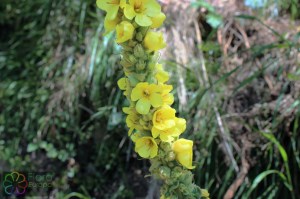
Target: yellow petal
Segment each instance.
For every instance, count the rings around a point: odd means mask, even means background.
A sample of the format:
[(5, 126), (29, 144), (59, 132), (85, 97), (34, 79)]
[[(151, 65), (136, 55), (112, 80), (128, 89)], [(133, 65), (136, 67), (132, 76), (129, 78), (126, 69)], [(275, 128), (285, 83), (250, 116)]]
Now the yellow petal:
[(174, 98), (173, 94), (169, 93), (169, 94), (163, 96), (163, 102), (168, 105), (172, 105), (174, 102)]
[(156, 142), (155, 141), (152, 137), (142, 137), (136, 140), (135, 150), (141, 157), (146, 158), (152, 158), (156, 156), (158, 151), (158, 147)]
[(191, 150), (193, 146), (193, 141), (181, 138), (181, 139), (176, 140), (173, 144), (173, 150), (176, 152), (181, 152), (187, 150)]
[(176, 121), (176, 127), (179, 131), (181, 134), (184, 130), (185, 132), (186, 126), (186, 120), (181, 118), (176, 118), (175, 123)]
[(158, 152), (158, 147), (156, 146), (157, 147), (153, 147), (150, 152), (150, 158), (154, 158), (157, 154)]
[(150, 26), (152, 23), (151, 18), (143, 14), (137, 14), (135, 18), (136, 23), (141, 26)]
[(159, 136), (160, 132), (157, 128), (153, 127), (151, 131), (152, 132), (152, 136), (155, 138)]
[(137, 101), (137, 100), (142, 98), (143, 94), (143, 90), (141, 89), (137, 86), (134, 88), (133, 89), (131, 95), (131, 100), (133, 101)]
[(196, 167), (192, 166), (193, 152), (193, 148), (192, 150), (193, 145), (193, 141), (185, 139), (177, 139), (173, 144), (173, 151), (175, 152), (176, 156), (176, 160), (181, 164), (187, 168), (190, 169), (192, 169)]
[(175, 126), (176, 125), (175, 120), (175, 116), (176, 110), (170, 107), (170, 106), (165, 105), (161, 107), (161, 108), (154, 112), (152, 120), (153, 124), (154, 127), (160, 130), (163, 130), (171, 128)]
[(132, 20), (136, 15), (135, 11), (134, 10), (133, 6), (129, 5), (125, 5), (124, 9), (124, 13), (125, 17), (129, 19), (130, 20)]
[(155, 76), (155, 77), (159, 83), (164, 83), (169, 80), (169, 74), (165, 71), (161, 70), (157, 72)]
[(123, 107), (122, 110), (124, 113), (129, 114), (130, 112), (130, 107)]
[(201, 189), (201, 197), (208, 199), (209, 199), (210, 194), (209, 193), (206, 189)]
[(128, 132), (128, 136), (131, 136), (134, 129), (135, 128), (130, 128)]
[(141, 133), (137, 132), (133, 133), (132, 133), (130, 137), (133, 142), (136, 142), (137, 139), (141, 138), (142, 134), (141, 136)]
[(117, 83), (120, 89), (122, 90), (126, 90), (126, 78), (122, 78), (120, 79), (119, 79)]
[(122, 22), (116, 26), (116, 36), (117, 34), (116, 42), (118, 43), (122, 43), (131, 39), (132, 39), (134, 31), (134, 26), (130, 23), (126, 21), (124, 21)]
[(145, 6), (147, 9), (145, 10), (145, 14), (146, 14), (151, 17), (157, 16), (161, 11), (161, 7), (160, 4), (158, 4), (156, 0), (148, 0), (147, 2), (146, 0)]
[(105, 33), (103, 34), (106, 34), (114, 30), (119, 22), (120, 22), (120, 20), (117, 16), (115, 19), (111, 20), (110, 20), (106, 17), (105, 16), (104, 25), (105, 29)]
[(151, 28), (157, 28), (161, 26), (166, 18), (166, 15), (164, 13), (160, 12), (157, 16), (156, 14), (152, 19), (151, 17), (152, 23)]
[(165, 85), (161, 85), (162, 93), (164, 94), (168, 94), (171, 90), (172, 92), (173, 86), (172, 85), (168, 85), (164, 84)]
[(174, 140), (173, 136), (168, 134), (163, 133), (159, 135), (161, 136), (160, 137), (163, 142), (170, 142)]
[(142, 145), (140, 145), (136, 150), (139, 154), (141, 157), (146, 158), (150, 157), (151, 150), (150, 150), (148, 146)]
[(163, 36), (161, 32), (155, 32), (149, 31), (146, 35), (144, 41), (144, 45), (148, 50), (152, 51), (156, 51), (161, 49), (165, 47), (166, 45), (166, 44), (164, 40)]
[(172, 119), (168, 119), (170, 120), (166, 120), (164, 123), (164, 125), (166, 129), (174, 127), (176, 124), (174, 120)]
[(110, 20), (114, 20), (117, 16), (119, 8), (119, 5), (112, 5), (110, 6), (106, 9), (107, 13), (106, 17)]
[(126, 6), (126, 0), (120, 0), (120, 7), (123, 8)]
[(182, 153), (178, 153), (176, 156), (176, 160), (185, 167), (189, 169), (194, 169), (195, 167), (196, 166), (192, 166), (192, 153), (186, 152)]
[(144, 98), (142, 98), (137, 102), (136, 107), (136, 111), (141, 114), (148, 114), (151, 106), (150, 101)]
[(162, 106), (163, 104), (163, 99), (161, 95), (157, 93), (153, 93), (152, 95), (151, 93), (150, 99), (151, 105), (156, 108), (157, 107)]
[(103, 10), (107, 10), (108, 7), (107, 0), (97, 0), (96, 3), (97, 7)]

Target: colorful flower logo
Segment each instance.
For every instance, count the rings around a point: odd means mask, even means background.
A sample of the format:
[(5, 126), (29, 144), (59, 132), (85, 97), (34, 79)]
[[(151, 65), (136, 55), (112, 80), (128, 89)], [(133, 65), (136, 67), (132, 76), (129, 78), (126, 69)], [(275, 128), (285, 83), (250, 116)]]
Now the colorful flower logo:
[(27, 186), (28, 188), (28, 182), (26, 179), (25, 175), (22, 174), (17, 172), (13, 172), (5, 175), (3, 183), (4, 190), (6, 194), (11, 195), (13, 194), (18, 195), (23, 195), (26, 191)]

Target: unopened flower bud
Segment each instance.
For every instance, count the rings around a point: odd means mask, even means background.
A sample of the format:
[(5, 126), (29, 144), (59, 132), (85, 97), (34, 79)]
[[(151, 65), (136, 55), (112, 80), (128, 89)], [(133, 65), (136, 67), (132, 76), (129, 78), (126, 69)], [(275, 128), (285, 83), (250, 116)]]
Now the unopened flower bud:
[(120, 62), (121, 65), (126, 68), (130, 67), (134, 65), (131, 61), (128, 56), (124, 56), (122, 60)]
[(145, 121), (142, 119), (139, 120), (140, 125), (142, 125), (142, 126), (147, 124), (146, 121)]
[(209, 198), (210, 194), (209, 193), (206, 189), (201, 189), (201, 197), (205, 198)]
[(167, 156), (166, 159), (167, 161), (171, 161), (175, 160), (175, 156), (176, 156), (174, 152), (172, 151), (170, 151)]
[(135, 76), (140, 82), (144, 82), (145, 80), (146, 75), (144, 74), (136, 74)]
[(129, 56), (129, 60), (132, 64), (133, 65), (137, 62), (136, 58), (134, 57), (136, 56), (130, 55)]
[(137, 43), (136, 41), (130, 40), (129, 40), (127, 45), (130, 47), (135, 47)]
[(139, 61), (136, 65), (136, 70), (141, 71), (145, 69), (146, 65), (147, 64), (143, 61)]
[(143, 46), (141, 44), (137, 44), (134, 48), (134, 55), (139, 58), (144, 57), (145, 54)]
[(143, 41), (143, 34), (140, 32), (139, 31), (136, 35), (136, 39), (140, 42)]
[(170, 168), (163, 166), (159, 168), (159, 173), (161, 178), (164, 179), (170, 178), (170, 172), (171, 174)]

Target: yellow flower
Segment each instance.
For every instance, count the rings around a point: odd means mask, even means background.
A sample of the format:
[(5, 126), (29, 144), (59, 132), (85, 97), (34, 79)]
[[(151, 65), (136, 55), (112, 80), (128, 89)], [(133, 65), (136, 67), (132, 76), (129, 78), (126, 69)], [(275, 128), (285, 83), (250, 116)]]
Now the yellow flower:
[(134, 31), (134, 26), (130, 23), (126, 21), (124, 21), (122, 22), (116, 26), (116, 38), (117, 36), (116, 41), (118, 43), (122, 43), (131, 39), (132, 39)]
[(146, 158), (152, 158), (156, 156), (158, 151), (158, 147), (156, 142), (155, 141), (152, 137), (141, 137), (136, 140), (135, 146), (135, 150), (141, 157)]
[(151, 17), (152, 23), (151, 28), (157, 28), (161, 26), (166, 18), (166, 15), (164, 13), (160, 12), (160, 13), (152, 18)]
[(201, 197), (204, 198), (209, 199), (210, 194), (209, 193), (206, 189), (201, 189)]
[(122, 78), (118, 80), (117, 83), (120, 89), (122, 90), (126, 90), (127, 82), (127, 78)]
[(135, 21), (138, 25), (143, 26), (151, 26), (153, 22), (152, 23), (151, 17), (154, 17), (160, 14), (161, 10), (161, 9), (160, 5), (155, 1), (157, 0), (129, 0), (129, 4), (126, 5), (124, 9), (124, 14), (127, 18), (131, 20), (135, 17)]
[(173, 144), (173, 151), (174, 151), (176, 155), (176, 159), (180, 164), (189, 169), (192, 169), (196, 167), (194, 166), (192, 166), (193, 152), (193, 141), (185, 139), (177, 139)]
[(158, 85), (154, 84), (150, 84), (146, 82), (140, 82), (142, 83), (138, 83), (135, 88), (133, 88), (131, 95), (131, 100), (133, 101), (137, 101), (136, 106), (136, 111), (141, 114), (148, 114), (148, 113), (152, 104), (153, 107), (158, 107), (162, 105), (163, 104), (163, 100), (161, 95), (159, 93), (160, 89)]
[(96, 3), (99, 8), (106, 11), (107, 13), (106, 17), (108, 20), (112, 20), (116, 19), (119, 9), (120, 8), (124, 8), (124, 7), (126, 4), (126, 0), (97, 0), (97, 2)]
[(134, 132), (136, 133), (132, 133), (129, 135), (131, 139), (135, 144), (137, 142), (135, 141), (142, 137), (142, 133), (138, 131)]
[(156, 32), (148, 31), (145, 37), (144, 41), (144, 45), (148, 50), (153, 51), (157, 51), (166, 47), (166, 44), (164, 40), (163, 35), (161, 32)]
[(140, 124), (139, 119), (140, 121), (140, 118), (136, 111), (134, 107), (124, 107), (123, 110), (124, 113), (128, 114), (127, 118), (126, 116), (126, 123), (129, 129), (130, 129), (128, 133), (129, 137), (130, 136), (134, 129), (139, 130), (143, 130), (143, 128)]
[(163, 99), (163, 103), (166, 105), (170, 105), (174, 103), (174, 97), (172, 93), (169, 92), (172, 91), (173, 87), (172, 85), (168, 85), (162, 84), (164, 85), (160, 85), (161, 89), (161, 95)]
[(156, 64), (155, 68), (156, 70), (155, 78), (156, 78), (159, 83), (164, 83), (169, 80), (169, 76), (168, 72), (164, 71), (162, 65), (160, 64)]
[(164, 105), (153, 114), (153, 119), (152, 119), (154, 127), (159, 130), (163, 130), (171, 128), (175, 126), (176, 124), (175, 120), (175, 116), (176, 110), (167, 105)]
[(152, 129), (152, 136), (155, 138), (159, 136), (160, 136), (160, 139), (164, 142), (170, 142), (174, 140), (174, 137), (177, 137), (185, 130), (186, 126), (186, 121), (184, 119), (180, 118), (175, 118), (175, 123), (177, 124), (173, 127), (168, 129), (162, 130), (160, 130), (154, 127)]
[(117, 25), (121, 20), (119, 17), (114, 18), (116, 19), (111, 20), (106, 17), (105, 18), (104, 23), (105, 31), (104, 35), (114, 30), (115, 29)]
[(124, 90), (124, 95), (128, 97), (129, 95), (130, 92), (131, 94), (131, 88), (130, 83), (128, 79), (129, 78), (124, 78), (126, 77), (119, 79), (117, 83), (120, 89), (123, 90)]

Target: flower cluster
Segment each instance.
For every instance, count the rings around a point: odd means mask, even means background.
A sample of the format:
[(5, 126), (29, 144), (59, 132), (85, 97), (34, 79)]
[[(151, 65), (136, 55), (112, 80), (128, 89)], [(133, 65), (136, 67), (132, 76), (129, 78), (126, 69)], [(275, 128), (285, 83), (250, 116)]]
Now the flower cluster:
[[(141, 157), (150, 159), (152, 165), (150, 169), (151, 173), (163, 179), (167, 185), (162, 192), (162, 197), (168, 198), (183, 188), (183, 196), (190, 196), (194, 194), (195, 198), (199, 198), (200, 190), (196, 185), (192, 184), (192, 175), (190, 171), (186, 171), (186, 169), (193, 169), (192, 161), (193, 157), (193, 141), (181, 138), (180, 135), (186, 130), (186, 123), (185, 119), (176, 117), (176, 110), (171, 107), (174, 101), (174, 97), (172, 93), (173, 86), (166, 83), (169, 79), (169, 75), (157, 61), (158, 51), (166, 47), (163, 34), (155, 29), (160, 27), (166, 18), (165, 14), (161, 12), (161, 6), (154, 0), (97, 0), (98, 7), (106, 12), (104, 24), (106, 30), (106, 34), (112, 31), (116, 31), (116, 42), (123, 47), (120, 63), (126, 76), (118, 80), (118, 85), (130, 103), (130, 107), (124, 107), (123, 112), (127, 114), (126, 123), (129, 129), (128, 135), (135, 144), (135, 150)], [(172, 179), (171, 175), (177, 176)], [(167, 187), (173, 187), (172, 190)]]

